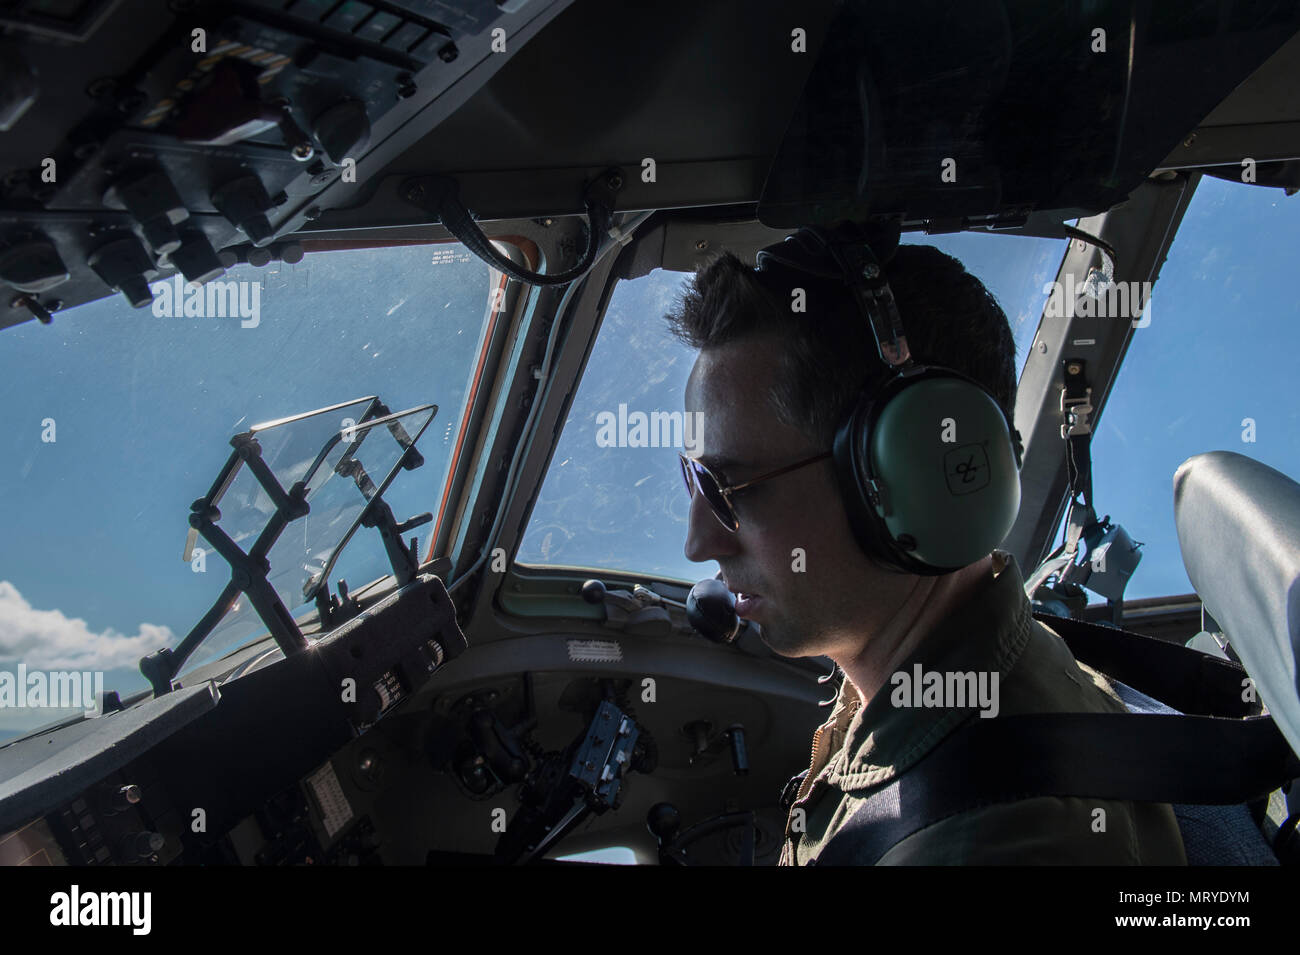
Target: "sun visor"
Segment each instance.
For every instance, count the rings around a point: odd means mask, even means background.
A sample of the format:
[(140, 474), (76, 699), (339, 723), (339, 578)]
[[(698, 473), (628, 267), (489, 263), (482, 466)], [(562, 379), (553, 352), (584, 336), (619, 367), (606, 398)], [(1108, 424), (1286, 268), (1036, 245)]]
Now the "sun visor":
[(1300, 29), (1300, 0), (1261, 3), (1256, 0), (1188, 0), (1177, 5), (1102, 1), (1086, 4), (1032, 0), (917, 0), (896, 4), (846, 0), (830, 27), (768, 175), (758, 207), (758, 219), (771, 228), (788, 228), (875, 216), (901, 217), (909, 223), (930, 220), (935, 232), (982, 224), (1018, 225), (1028, 218), (1054, 223), (1104, 211), (1125, 198), (1229, 93)]
[(1180, 466), (1174, 478), (1175, 518), (1182, 557), (1189, 578), (1208, 611), (1218, 621), (1292, 748), (1300, 753), (1300, 688), (1297, 684), (1297, 656), (1300, 649), (1300, 485), (1274, 469), (1234, 452), (1217, 451), (1193, 456)]

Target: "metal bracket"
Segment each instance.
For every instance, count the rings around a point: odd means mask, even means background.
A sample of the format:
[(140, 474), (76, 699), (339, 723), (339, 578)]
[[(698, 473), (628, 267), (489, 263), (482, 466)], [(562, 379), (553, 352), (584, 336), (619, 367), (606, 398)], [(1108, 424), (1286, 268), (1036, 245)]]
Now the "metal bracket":
[(1060, 397), (1060, 408), (1064, 421), (1061, 427), (1061, 437), (1065, 439), (1078, 435), (1091, 434), (1091, 415), (1094, 409), (1091, 403), (1092, 387), (1087, 388), (1085, 396), (1077, 398), (1068, 398), (1066, 390), (1063, 386)]

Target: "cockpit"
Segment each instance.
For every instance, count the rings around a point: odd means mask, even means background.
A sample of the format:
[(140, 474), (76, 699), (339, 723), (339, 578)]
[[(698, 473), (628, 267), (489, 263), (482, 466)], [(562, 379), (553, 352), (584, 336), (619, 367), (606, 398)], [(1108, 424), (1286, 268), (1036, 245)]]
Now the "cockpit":
[[(1131, 687), (1130, 712), (1255, 724), (1223, 739), (1222, 785), (1206, 787), (1176, 758), (1100, 787), (1114, 797), (1234, 807), (1267, 853), (1233, 863), (1300, 861), (1296, 775), (1300, 457), (1290, 384), (1297, 325), (1288, 258), (1300, 235), (1299, 4), (1284, 2), (969, 4), (656, 4), (654, 14), (577, 0), (248, 0), (158, 5), (148, 0), (47, 4), (30, 0), (1, 11), (0, 402), (8, 417), (8, 468), (0, 492), (0, 864), (57, 866), (626, 864), (775, 865), (790, 834), (789, 792), (845, 676), (830, 657), (778, 655), (714, 567), (683, 552), (695, 487), (683, 469), (699, 427), (682, 402), (696, 354), (665, 323), (705, 261), (725, 250), (747, 262), (807, 224), (865, 223), (958, 258), (1002, 306), (1014, 337), (1019, 510), (996, 549), (1016, 558), (1034, 613), (1065, 621), (1069, 648)], [(1214, 672), (1161, 711), (1172, 675)]]

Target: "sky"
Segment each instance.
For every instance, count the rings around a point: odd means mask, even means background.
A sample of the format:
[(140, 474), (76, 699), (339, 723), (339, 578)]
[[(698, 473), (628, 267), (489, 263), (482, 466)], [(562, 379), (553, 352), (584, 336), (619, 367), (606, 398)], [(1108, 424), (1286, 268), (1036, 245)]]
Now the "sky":
[(1154, 289), (1149, 326), (1135, 330), (1125, 361), (1093, 439), (1095, 506), (1099, 516), (1109, 513), (1138, 541), (1144, 542), (1143, 559), (1129, 585), (1126, 598), (1152, 597), (1195, 592), (1182, 566), (1174, 524), (1172, 476), (1184, 460), (1212, 449), (1242, 453), (1300, 481), (1300, 405), (1297, 401), (1295, 357), (1300, 351), (1300, 301), (1292, 285), (1300, 241), (1300, 196), (1286, 197), (1283, 191), (1206, 178), (1201, 181)]
[[(229, 452), (229, 439), (256, 423), (376, 394), (395, 411), (434, 401), (441, 408), (419, 445), (428, 463), (418, 471), (400, 474), (388, 497), (399, 520), (437, 506), (484, 321), (490, 270), (457, 245), (315, 253), (296, 266), (234, 270), (226, 278), (260, 282), (260, 321), (163, 315), (129, 308), (119, 295), (58, 314), (50, 327), (33, 322), (0, 331), (0, 405), (8, 414), (0, 462), (0, 668), (103, 669), (105, 686), (126, 695), (144, 688), (138, 658), (181, 640), (229, 579), (223, 561), (211, 554), (202, 574), (182, 560), (190, 503), (205, 494)], [(1130, 598), (1190, 593), (1173, 523), (1172, 476), (1184, 459), (1207, 450), (1235, 450), (1300, 478), (1294, 356), (1300, 352), (1300, 301), (1291, 290), (1292, 259), (1300, 243), (1300, 200), (1271, 189), (1206, 179), (1198, 187), (1155, 289), (1147, 326), (1138, 329), (1093, 441), (1095, 505), (1144, 544), (1143, 560), (1127, 591)], [(683, 554), (688, 506), (674, 448), (598, 446), (598, 417), (625, 412), (680, 412), (694, 353), (669, 337), (663, 319), (689, 275), (658, 270), (617, 287), (517, 556), (522, 564), (591, 566), (693, 581), (714, 575), (716, 564), (691, 564)], [(986, 283), (1008, 313), (1022, 366), (1064, 251), (1064, 241), (967, 234), (905, 238), (952, 253)], [(377, 532), (361, 530), (335, 572), (355, 586), (388, 571)], [(0, 709), (0, 741), (59, 717), (54, 711)]]

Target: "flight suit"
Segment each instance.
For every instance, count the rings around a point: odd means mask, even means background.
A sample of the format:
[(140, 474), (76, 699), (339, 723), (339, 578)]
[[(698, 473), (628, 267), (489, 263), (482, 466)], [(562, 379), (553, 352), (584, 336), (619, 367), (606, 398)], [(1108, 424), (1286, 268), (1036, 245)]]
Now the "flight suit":
[[(1174, 813), (1169, 805), (1083, 798), (1036, 797), (964, 812), (923, 828), (894, 845), (877, 862), (882, 865), (1060, 864), (1186, 865), (1186, 856)], [(992, 576), (980, 592), (938, 626), (897, 672), (913, 673), (918, 662), (925, 671), (987, 673), (997, 672), (997, 716), (1051, 712), (1104, 713), (1126, 711), (1104, 676), (1077, 662), (1059, 635), (1032, 617), (1019, 568), (1012, 556), (995, 551)], [(791, 806), (779, 865), (808, 864), (869, 794), (908, 771), (954, 729), (979, 716), (979, 709), (894, 705), (895, 686), (888, 681), (865, 707), (857, 689), (846, 678), (832, 716), (815, 733), (810, 767)]]

